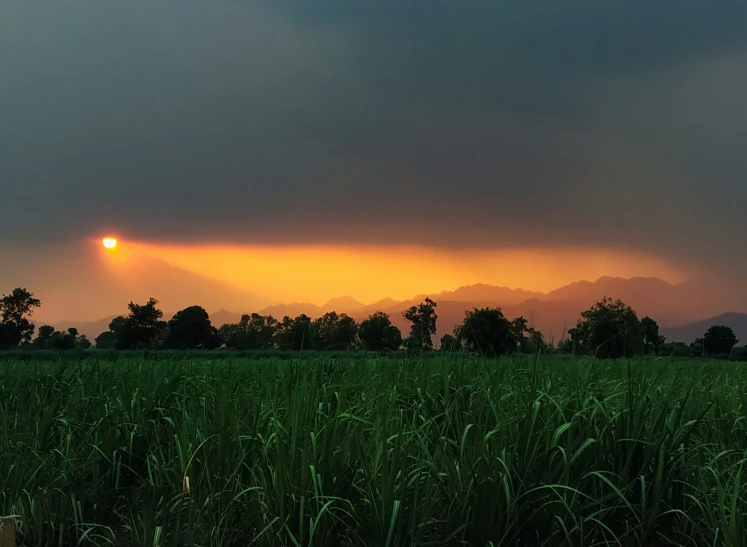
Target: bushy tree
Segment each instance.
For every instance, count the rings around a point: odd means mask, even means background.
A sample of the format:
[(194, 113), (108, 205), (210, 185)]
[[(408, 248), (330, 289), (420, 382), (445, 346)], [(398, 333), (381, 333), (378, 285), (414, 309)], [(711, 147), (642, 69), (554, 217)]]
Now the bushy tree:
[(123, 316), (117, 316), (108, 324), (108, 330), (100, 334), (94, 339), (95, 347), (98, 349), (116, 349), (118, 344), (118, 340), (124, 337), (127, 324), (127, 318)]
[(139, 305), (132, 302), (128, 305), (130, 312), (127, 317), (119, 316), (113, 319), (109, 325), (109, 330), (96, 337), (95, 341), (97, 349), (152, 349), (160, 346), (167, 331), (167, 323), (162, 320), (163, 312), (157, 308), (158, 301), (151, 297), (145, 305)]
[(166, 327), (166, 322), (162, 321), (163, 312), (157, 308), (158, 301), (151, 297), (146, 304), (140, 305), (130, 302), (128, 306), (130, 312), (124, 325), (122, 335), (117, 340), (116, 345), (117, 349), (152, 349), (158, 347), (162, 335)]
[(91, 348), (92, 344), (85, 334), (79, 336), (76, 343), (76, 347), (79, 349), (86, 350), (90, 348)]
[(412, 306), (402, 314), (406, 319), (412, 323), (409, 336), (405, 342), (405, 346), (409, 349), (419, 350), (433, 348), (432, 336), (436, 334), (436, 329), (437, 315), (435, 311), (437, 304), (428, 297), (422, 303), (416, 306)]
[(44, 325), (39, 328), (37, 337), (33, 341), (32, 346), (37, 349), (58, 350), (69, 350), (77, 348), (85, 349), (90, 346), (90, 342), (83, 336), (79, 336), (77, 329), (71, 327), (65, 332), (55, 330), (53, 326)]
[(461, 350), (461, 344), (459, 340), (454, 335), (450, 334), (444, 334), (440, 340), (440, 351), (447, 352), (453, 352)]
[(697, 339), (693, 344), (693, 353), (698, 356), (703, 355), (715, 356), (722, 355), (729, 355), (738, 342), (736, 335), (731, 327), (724, 325), (712, 325), (701, 338)]
[(665, 337), (659, 334), (659, 327), (658, 322), (647, 316), (640, 320), (641, 331), (643, 335), (643, 349), (645, 354), (650, 354), (659, 355), (659, 351), (661, 347), (666, 341)]
[(271, 316), (264, 316), (253, 312), (251, 315), (247, 314), (242, 315), (239, 323), (226, 324), (220, 327), (219, 334), (227, 348), (241, 350), (268, 350), (274, 347), (274, 338), (279, 325), (278, 321)]
[(579, 355), (583, 355), (591, 352), (587, 346), (588, 342), (586, 332), (582, 332), (580, 321), (575, 327), (568, 330), (567, 335), (562, 338), (558, 345), (558, 351), (561, 353)]
[(643, 336), (637, 314), (621, 300), (614, 300), (606, 297), (581, 314), (582, 318), (578, 323), (576, 329), (569, 330), (575, 347), (589, 352), (603, 359), (612, 358), (629, 357), (643, 352)]
[(488, 307), (480, 309), (476, 308), (465, 313), (465, 317), (461, 325), (456, 328), (455, 335), (463, 347), (468, 351), (491, 357), (508, 354), (516, 349), (518, 342), (516, 335), (516, 326), (506, 318), (500, 308), (493, 308)]
[(54, 327), (49, 325), (43, 325), (38, 328), (37, 337), (34, 339), (33, 344), (37, 349), (49, 349), (50, 345), (55, 333)]
[(360, 323), (359, 331), (359, 338), (364, 348), (371, 351), (396, 350), (400, 348), (402, 344), (402, 336), (400, 330), (392, 324), (389, 315), (383, 312), (376, 312)]
[(0, 349), (12, 349), (23, 343), (29, 343), (33, 337), (34, 326), (28, 318), (33, 315), (34, 309), (41, 306), (40, 300), (36, 298), (26, 288), (16, 288), (9, 295), (4, 295), (0, 301)]
[(546, 346), (541, 332), (533, 328), (528, 326), (528, 322), (526, 318), (520, 316), (511, 321), (511, 333), (516, 342), (516, 349), (523, 353), (535, 353)]
[(312, 321), (306, 314), (302, 314), (294, 318), (285, 316), (278, 326), (278, 328), (275, 333), (275, 343), (278, 349), (296, 351), (313, 348), (313, 340), (311, 339), (312, 329)]
[(354, 349), (358, 336), (358, 326), (354, 319), (343, 313), (339, 315), (335, 312), (329, 312), (313, 321), (311, 331), (311, 337), (312, 347), (317, 350), (349, 350)]
[(664, 342), (659, 349), (659, 355), (670, 357), (691, 357), (693, 354), (691, 346), (681, 342)]
[(207, 311), (199, 306), (191, 306), (176, 313), (168, 323), (168, 330), (164, 340), (165, 347), (171, 349), (214, 349), (220, 347), (222, 343), (217, 331), (212, 325)]

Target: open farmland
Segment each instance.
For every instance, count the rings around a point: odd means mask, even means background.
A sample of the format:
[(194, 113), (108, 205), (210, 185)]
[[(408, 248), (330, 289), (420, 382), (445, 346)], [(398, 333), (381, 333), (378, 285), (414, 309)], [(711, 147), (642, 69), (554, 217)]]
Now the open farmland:
[(17, 545), (277, 546), (542, 545), (747, 545), (747, 369), (743, 364), (702, 360), (655, 359), (608, 362), (562, 356), (522, 357), (491, 360), (441, 354), (419, 358), (330, 355), (287, 358), (230, 358), (217, 354), (143, 355), (124, 353), (117, 360), (13, 354), (0, 358), (0, 516), (4, 516), (6, 539), (14, 528)]

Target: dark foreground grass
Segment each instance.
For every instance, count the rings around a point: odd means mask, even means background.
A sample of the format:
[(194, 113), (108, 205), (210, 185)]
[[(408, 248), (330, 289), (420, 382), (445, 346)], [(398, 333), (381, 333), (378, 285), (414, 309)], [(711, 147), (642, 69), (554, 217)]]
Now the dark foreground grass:
[(132, 356), (114, 361), (38, 361), (0, 357), (0, 514), (16, 531), (18, 545), (252, 546), (425, 545), (519, 546), (524, 545), (747, 545), (747, 421), (747, 368), (742, 364), (701, 361), (652, 360), (608, 363), (562, 357), (520, 358), (494, 361), (456, 357), (418, 359), (322, 357), (290, 359), (212, 360), (203, 355), (188, 361)]

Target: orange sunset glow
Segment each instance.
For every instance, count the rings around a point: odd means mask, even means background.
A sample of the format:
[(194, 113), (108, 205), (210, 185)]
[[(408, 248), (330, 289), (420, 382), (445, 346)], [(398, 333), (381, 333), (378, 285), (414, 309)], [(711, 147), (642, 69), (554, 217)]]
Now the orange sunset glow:
[[(335, 296), (349, 295), (363, 302), (373, 302), (385, 298), (406, 299), (419, 294), (434, 293), (476, 283), (486, 283), (537, 291), (549, 291), (581, 279), (595, 279), (602, 276), (654, 276), (676, 283), (685, 280), (685, 272), (674, 264), (640, 253), (587, 249), (455, 250), (410, 246), (275, 246), (196, 245), (159, 243), (131, 242), (127, 246), (132, 257), (154, 258), (198, 275), (261, 294), (273, 301), (322, 303)], [(127, 261), (121, 261), (114, 269), (127, 269)]]

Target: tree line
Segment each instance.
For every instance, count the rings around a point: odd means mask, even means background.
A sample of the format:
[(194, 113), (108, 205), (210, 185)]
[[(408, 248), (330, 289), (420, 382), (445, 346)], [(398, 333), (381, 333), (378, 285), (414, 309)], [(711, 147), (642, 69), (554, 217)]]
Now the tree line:
[[(280, 319), (255, 313), (242, 315), (239, 322), (214, 327), (205, 308), (193, 305), (179, 311), (166, 322), (155, 298), (143, 304), (129, 303), (127, 315), (114, 318), (106, 331), (97, 336), (93, 343), (73, 327), (62, 333), (47, 325), (40, 326), (36, 335), (31, 316), (42, 303), (24, 288), (17, 288), (0, 300), (0, 349), (7, 350), (16, 348), (58, 350), (97, 348), (121, 350), (169, 349), (290, 350), (344, 351), (365, 350), (378, 352), (390, 350), (427, 351), (433, 349), (438, 317), (436, 302), (429, 298), (401, 313), (410, 322), (409, 335), (404, 338), (387, 313), (377, 312), (359, 322), (344, 313), (330, 312), (313, 319), (304, 314)], [(474, 308), (466, 312), (461, 324), (440, 339), (440, 350), (447, 352), (467, 352), (492, 357), (520, 353), (554, 352), (610, 358), (631, 357), (637, 355), (659, 355), (733, 357), (735, 352), (747, 359), (747, 348), (737, 348), (737, 339), (730, 326), (713, 325), (691, 345), (667, 342), (660, 334), (657, 322), (648, 316), (638, 320), (638, 314), (623, 302), (606, 297), (581, 313), (576, 326), (570, 329), (556, 346), (545, 341), (541, 332), (529, 326), (524, 316), (509, 320), (498, 307)]]

